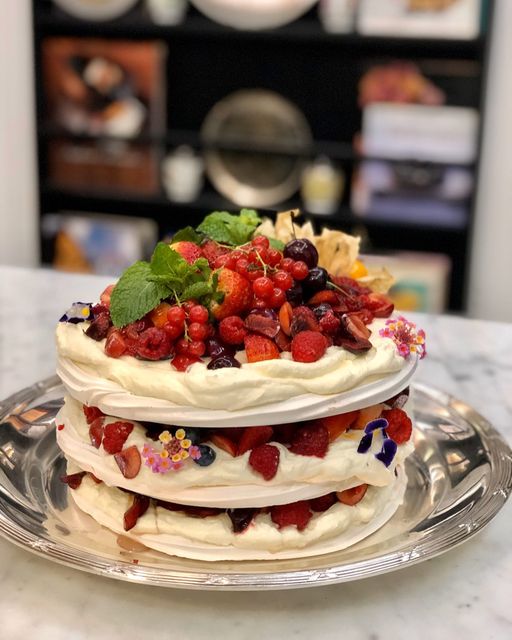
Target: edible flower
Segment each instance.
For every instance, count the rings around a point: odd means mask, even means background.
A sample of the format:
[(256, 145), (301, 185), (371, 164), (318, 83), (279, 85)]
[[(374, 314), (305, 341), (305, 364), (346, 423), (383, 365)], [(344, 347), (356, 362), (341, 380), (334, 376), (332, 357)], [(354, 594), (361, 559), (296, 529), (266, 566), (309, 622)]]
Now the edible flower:
[(375, 454), (375, 458), (383, 463), (387, 467), (389, 467), (395, 456), (397, 451), (397, 444), (391, 439), (387, 437), (386, 430), (389, 424), (387, 419), (383, 418), (378, 418), (367, 423), (364, 429), (364, 433), (357, 448), (357, 452), (363, 454), (368, 452), (372, 446), (374, 435), (377, 431), (381, 431), (383, 438), (384, 438), (380, 452)]
[(383, 337), (391, 338), (396, 344), (398, 353), (404, 358), (408, 358), (412, 354), (417, 354), (421, 360), (426, 354), (425, 337), (425, 333), (422, 329), (418, 329), (415, 323), (408, 321), (403, 315), (395, 319), (387, 319), (385, 327), (378, 332)]
[(90, 303), (74, 302), (70, 308), (63, 314), (59, 321), (62, 322), (68, 322), (73, 324), (77, 324), (92, 319), (92, 309), (93, 305)]
[(386, 438), (383, 443), (381, 451), (374, 456), (383, 463), (387, 467), (389, 467), (395, 456), (397, 451), (397, 444), (391, 438)]
[(173, 436), (168, 429), (159, 434), (159, 438), (162, 448), (158, 449), (146, 444), (142, 450), (142, 456), (144, 457), (146, 466), (150, 467), (154, 473), (165, 473), (169, 471), (177, 471), (183, 468), (183, 464), (189, 457), (193, 460), (198, 460), (201, 456), (201, 451), (199, 447), (192, 444), (192, 440), (187, 437), (186, 429), (178, 428)]

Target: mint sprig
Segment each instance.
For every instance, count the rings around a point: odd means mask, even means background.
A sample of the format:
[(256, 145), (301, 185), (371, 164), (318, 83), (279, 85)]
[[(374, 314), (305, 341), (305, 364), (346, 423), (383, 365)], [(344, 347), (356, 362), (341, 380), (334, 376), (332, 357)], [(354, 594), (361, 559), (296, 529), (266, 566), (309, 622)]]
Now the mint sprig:
[(224, 211), (219, 211), (209, 214), (197, 228), (197, 231), (220, 243), (234, 246), (238, 246), (247, 243), (252, 237), (256, 228), (260, 224), (261, 220), (256, 211), (248, 209), (242, 209), (239, 215), (233, 215)]
[(112, 321), (116, 327), (122, 327), (141, 318), (152, 310), (164, 299), (171, 298), (178, 302), (194, 298), (206, 304), (216, 295), (216, 285), (217, 279), (212, 277), (211, 270), (206, 259), (201, 258), (191, 265), (177, 252), (164, 243), (159, 243), (156, 247), (150, 263), (138, 261), (124, 272), (112, 292), (110, 310)]

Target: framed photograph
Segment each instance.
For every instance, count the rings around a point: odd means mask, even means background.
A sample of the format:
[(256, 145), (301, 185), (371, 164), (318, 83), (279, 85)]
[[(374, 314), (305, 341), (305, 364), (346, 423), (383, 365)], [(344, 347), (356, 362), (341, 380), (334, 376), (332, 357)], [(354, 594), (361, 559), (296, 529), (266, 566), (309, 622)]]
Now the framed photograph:
[(358, 17), (357, 28), (361, 34), (374, 36), (383, 35), (388, 35), (400, 37), (417, 37), (434, 38), (473, 39), (479, 36), (481, 17), (481, 0), (361, 0)]

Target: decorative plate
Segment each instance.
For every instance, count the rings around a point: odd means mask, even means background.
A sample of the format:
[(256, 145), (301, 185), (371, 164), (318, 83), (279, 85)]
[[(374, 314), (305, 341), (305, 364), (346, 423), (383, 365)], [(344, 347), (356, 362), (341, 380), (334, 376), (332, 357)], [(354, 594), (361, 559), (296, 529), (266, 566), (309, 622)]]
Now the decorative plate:
[(422, 385), (415, 385), (415, 453), (407, 460), (408, 485), (404, 502), (391, 520), (377, 532), (347, 550), (299, 560), (228, 562), (201, 562), (166, 556), (141, 546), (98, 526), (83, 526), (85, 516), (68, 504), (67, 487), (58, 480), (64, 469), (64, 462), (55, 442), (54, 417), (62, 403), (63, 388), (57, 378), (53, 377), (17, 393), (0, 404), (0, 535), (40, 556), (85, 571), (141, 584), (194, 589), (251, 590), (282, 589), (324, 585), (368, 577), (411, 565), (436, 556), (467, 540), (487, 525), (504, 504), (512, 488), (512, 451), (487, 421), (468, 405), (444, 393)]

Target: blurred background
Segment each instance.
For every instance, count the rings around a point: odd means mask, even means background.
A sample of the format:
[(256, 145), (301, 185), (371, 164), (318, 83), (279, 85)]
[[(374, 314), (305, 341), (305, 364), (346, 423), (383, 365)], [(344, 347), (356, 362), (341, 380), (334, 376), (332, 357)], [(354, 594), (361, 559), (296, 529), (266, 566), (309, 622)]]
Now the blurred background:
[(456, 313), (494, 320), (512, 321), (509, 276), (512, 271), (512, 184), (510, 167), (512, 93), (511, 60), (512, 1), (502, 0), (67, 0), (8, 0), (2, 4), (0, 51), (0, 263), (24, 266), (44, 266), (63, 270), (117, 275), (135, 259), (147, 257), (156, 241), (187, 225), (197, 225), (208, 212), (253, 207), (266, 214), (298, 207), (318, 230), (323, 226), (360, 235), (367, 263), (387, 266), (397, 278), (392, 294), (399, 309)]

